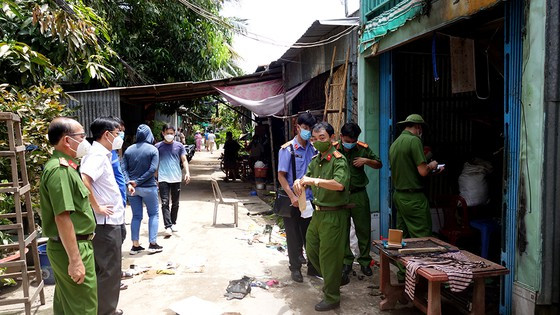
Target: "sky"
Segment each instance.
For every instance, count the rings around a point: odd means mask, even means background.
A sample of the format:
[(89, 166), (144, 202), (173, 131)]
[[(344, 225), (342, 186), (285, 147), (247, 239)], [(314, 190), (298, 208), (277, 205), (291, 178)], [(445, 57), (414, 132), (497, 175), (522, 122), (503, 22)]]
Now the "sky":
[[(284, 45), (289, 45), (297, 41), (315, 20), (345, 17), (344, 0), (233, 0), (225, 3), (221, 15), (227, 17), (235, 17), (247, 20), (247, 31), (252, 33), (251, 37), (262, 36)], [(289, 48), (281, 45), (273, 45), (262, 41), (258, 41), (236, 34), (233, 43), (233, 49), (243, 58), (236, 63), (248, 74), (254, 72), (259, 65), (267, 65), (276, 60)], [(348, 0), (348, 11), (351, 13), (358, 9), (360, 0)]]

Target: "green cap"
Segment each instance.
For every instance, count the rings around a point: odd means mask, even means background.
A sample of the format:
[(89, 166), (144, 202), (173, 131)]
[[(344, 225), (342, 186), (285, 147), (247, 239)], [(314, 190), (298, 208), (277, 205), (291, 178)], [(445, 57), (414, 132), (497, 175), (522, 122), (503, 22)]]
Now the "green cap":
[(418, 114), (411, 114), (403, 121), (398, 122), (397, 124), (412, 123), (418, 124), (422, 124), (426, 125), (426, 124), (422, 117)]

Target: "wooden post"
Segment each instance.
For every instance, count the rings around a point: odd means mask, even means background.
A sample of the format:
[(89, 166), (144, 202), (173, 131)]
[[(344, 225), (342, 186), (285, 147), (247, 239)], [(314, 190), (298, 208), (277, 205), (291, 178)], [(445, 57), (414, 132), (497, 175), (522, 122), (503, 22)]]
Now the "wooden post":
[[(288, 106), (286, 96), (286, 79), (285, 68), (285, 64), (282, 64), (282, 73), (283, 93), (284, 112), (284, 116), (290, 116), (290, 114), (288, 110)], [(289, 120), (285, 118), (284, 121), (284, 126), (285, 130), (284, 134), (286, 142), (290, 137), (290, 122)]]
[(327, 121), (327, 111), (329, 107), (329, 102), (331, 87), (332, 82), (333, 70), (336, 53), (336, 46), (334, 46), (331, 61), (330, 73), (329, 76), (327, 86), (325, 93), (325, 106), (323, 116), (323, 121)]
[(276, 192), (277, 188), (277, 179), (276, 164), (274, 146), (273, 136), (272, 129), (272, 120), (269, 116), (268, 118), (269, 132), (270, 139), (271, 157), (272, 171), (273, 177), (274, 189)]

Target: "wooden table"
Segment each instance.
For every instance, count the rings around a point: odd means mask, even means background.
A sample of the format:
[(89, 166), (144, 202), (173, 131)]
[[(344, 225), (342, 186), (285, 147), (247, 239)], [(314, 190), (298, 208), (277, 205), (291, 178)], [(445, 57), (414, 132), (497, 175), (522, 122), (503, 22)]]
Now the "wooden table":
[[(392, 285), (390, 279), (390, 262), (399, 262), (406, 266), (407, 262), (407, 256), (394, 256), (395, 250), (386, 250), (383, 246), (382, 241), (373, 241), (373, 245), (379, 250), (380, 258), (380, 289), (386, 298), (378, 304), (381, 310), (385, 310), (394, 309), (395, 305), (397, 301), (406, 304), (408, 298), (404, 291), (404, 284)], [(502, 266), (475, 255), (469, 252), (461, 250), (461, 253), (465, 255), (470, 261), (479, 261), (484, 262), (487, 267), (483, 268), (479, 267), (472, 269), (473, 273), (474, 288), (471, 314), (480, 315), (485, 313), (485, 278), (504, 275), (509, 273), (508, 269)], [(447, 274), (443, 272), (430, 268), (419, 268), (416, 275), (425, 278), (428, 282), (428, 299), (427, 303), (416, 296), (413, 302), (420, 310), (429, 315), (437, 315), (441, 314), (441, 294), (440, 289), (441, 283), (448, 281)], [(403, 241), (409, 243), (416, 241), (431, 241), (452, 250), (457, 250), (459, 249), (436, 238), (429, 237), (427, 238), (418, 238), (404, 239)]]

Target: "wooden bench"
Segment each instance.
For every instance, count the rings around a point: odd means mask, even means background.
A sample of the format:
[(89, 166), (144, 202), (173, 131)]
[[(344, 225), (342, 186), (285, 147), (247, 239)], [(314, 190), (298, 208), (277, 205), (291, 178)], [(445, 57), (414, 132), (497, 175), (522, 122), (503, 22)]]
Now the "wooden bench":
[[(401, 262), (405, 267), (407, 263), (407, 256), (402, 256), (394, 255), (395, 250), (386, 250), (383, 245), (382, 241), (374, 241), (373, 244), (379, 251), (380, 259), (380, 289), (386, 298), (378, 304), (381, 310), (387, 310), (394, 309), (397, 301), (406, 304), (408, 300), (408, 296), (404, 293), (404, 284), (392, 285), (390, 279), (390, 263)], [(472, 269), (474, 286), (471, 314), (480, 315), (485, 313), (485, 279), (491, 277), (504, 275), (509, 273), (509, 269), (466, 251), (460, 251), (471, 261), (482, 261), (487, 267), (477, 267)], [(428, 282), (428, 298), (427, 303), (416, 295), (413, 301), (414, 305), (428, 315), (437, 315), (441, 314), (441, 294), (440, 290), (441, 284), (448, 281), (447, 274), (432, 268), (418, 268), (417, 275), (425, 278)], [(448, 248), (451, 250), (457, 250), (459, 249), (436, 238), (428, 237), (430, 238), (418, 238), (404, 239), (403, 241), (409, 243), (417, 241), (429, 241)]]

